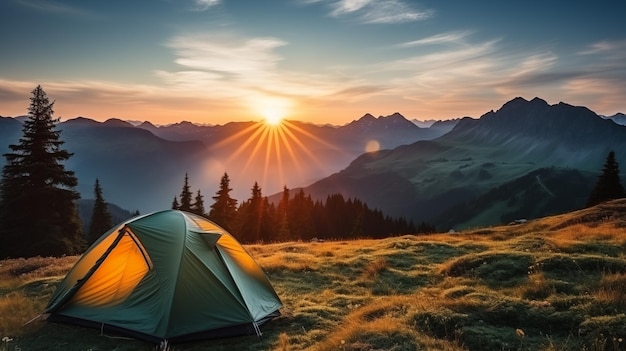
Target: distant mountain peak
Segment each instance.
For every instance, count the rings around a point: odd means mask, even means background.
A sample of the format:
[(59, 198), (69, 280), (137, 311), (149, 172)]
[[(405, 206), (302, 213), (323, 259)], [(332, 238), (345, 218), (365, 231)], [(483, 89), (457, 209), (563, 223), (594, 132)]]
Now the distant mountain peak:
[(544, 100), (538, 97), (534, 97), (530, 102), (530, 103), (544, 105), (548, 106), (549, 104)]
[(170, 127), (181, 128), (197, 127), (197, 125), (189, 121), (182, 121), (177, 123), (169, 125)]
[(538, 108), (546, 107), (550, 106), (546, 101), (538, 97), (536, 97), (529, 101), (521, 97), (517, 97), (505, 103), (497, 112), (511, 110), (521, 108), (525, 108), (531, 106)]
[(125, 121), (118, 118), (111, 118), (102, 123), (104, 126), (113, 127), (135, 127), (130, 123)]
[(156, 128), (156, 126), (152, 123), (148, 121), (145, 121), (138, 125), (138, 127), (143, 128)]
[(404, 123), (408, 121), (412, 124), (414, 124), (413, 123), (407, 120), (403, 115), (398, 112), (396, 112), (392, 114), (387, 116), (382, 116), (378, 118), (381, 121), (385, 120), (386, 121), (393, 123)]
[[(535, 147), (541, 143), (545, 145), (555, 145), (571, 147), (577, 147), (581, 145), (593, 145), (610, 136), (623, 135), (624, 132), (614, 128), (614, 124), (602, 119), (594, 112), (583, 106), (575, 106), (562, 102), (558, 104), (550, 105), (543, 99), (535, 98), (529, 101), (518, 97), (504, 104), (499, 110), (486, 113), (478, 120), (463, 120), (445, 137), (489, 143), (493, 145), (513, 142), (517, 140), (520, 145), (531, 140)], [(525, 148), (520, 146), (520, 150)]]
[(366, 114), (362, 116), (359, 120), (372, 120), (376, 119), (372, 114), (368, 113), (366, 113)]
[(62, 123), (70, 125), (80, 125), (89, 126), (93, 125), (98, 124), (98, 122), (92, 119), (86, 117), (80, 116), (77, 117), (69, 119)]

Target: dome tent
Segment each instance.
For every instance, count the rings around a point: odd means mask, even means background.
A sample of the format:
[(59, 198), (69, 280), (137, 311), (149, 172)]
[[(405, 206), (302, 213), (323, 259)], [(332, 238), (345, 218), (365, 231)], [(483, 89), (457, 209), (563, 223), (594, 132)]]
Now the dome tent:
[(121, 333), (140, 339), (155, 342), (177, 342), (244, 334), (260, 334), (259, 326), (280, 314), (281, 302), (263, 271), (235, 238), (214, 223), (202, 217), (178, 210), (167, 210), (133, 218), (114, 227), (97, 240), (76, 263), (57, 288), (44, 311), (49, 321), (73, 323)]

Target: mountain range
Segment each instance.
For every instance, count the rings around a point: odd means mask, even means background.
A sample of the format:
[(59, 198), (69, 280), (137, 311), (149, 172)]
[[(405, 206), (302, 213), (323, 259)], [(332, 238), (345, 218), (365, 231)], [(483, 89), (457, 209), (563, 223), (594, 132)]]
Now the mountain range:
[[(84, 198), (92, 198), (95, 179), (100, 179), (106, 201), (133, 211), (146, 212), (168, 208), (174, 196), (180, 194), (186, 173), (193, 191), (201, 190), (206, 199), (214, 195), (222, 175), (227, 172), (231, 180), (232, 195), (241, 201), (250, 197), (250, 188), (257, 181), (265, 195), (276, 201), (284, 185), (293, 190), (302, 189), (316, 199), (325, 200), (330, 193), (342, 193), (345, 197), (358, 198), (388, 215), (429, 222), (444, 230), (498, 224), (522, 218), (532, 218), (577, 209), (583, 206), (610, 150), (615, 150), (618, 163), (626, 165), (626, 127), (619, 124), (621, 114), (603, 118), (587, 108), (563, 103), (552, 105), (537, 97), (531, 100), (516, 97), (496, 111), (489, 111), (477, 119), (468, 117), (448, 121), (426, 122), (427, 127), (420, 127), (400, 114), (376, 117), (368, 114), (343, 126), (320, 125), (284, 120), (282, 128), (271, 128), (260, 122), (235, 122), (216, 126), (196, 125), (188, 121), (160, 127), (147, 122), (133, 124), (117, 119), (99, 122), (79, 117), (59, 123), (64, 146), (75, 155), (65, 165), (79, 177), (78, 189)], [(0, 117), (0, 152), (8, 152), (8, 144), (16, 143), (21, 135), (21, 118)]]
[[(402, 215), (417, 221), (431, 221), (441, 229), (498, 224), (511, 219), (512, 215), (534, 217), (546, 215), (556, 211), (577, 209), (583, 206), (610, 150), (615, 150), (619, 164), (626, 164), (626, 153), (619, 152), (626, 149), (626, 127), (602, 118), (587, 108), (560, 103), (552, 106), (538, 97), (529, 101), (516, 97), (502, 106), (499, 110), (486, 113), (478, 119), (464, 118), (448, 133), (438, 138), (362, 155), (343, 170), (304, 188), (305, 192), (323, 200), (330, 193), (341, 192), (346, 196), (358, 198), (390, 215)], [(541, 191), (529, 196), (530, 184), (536, 185)], [(452, 209), (470, 212), (454, 217)], [(550, 189), (552, 183), (558, 185), (559, 189)], [(560, 199), (558, 204), (553, 204), (552, 198)]]
[[(260, 122), (232, 122), (224, 125), (206, 126), (183, 122), (166, 126), (156, 126), (146, 121), (137, 125), (118, 119), (110, 119), (104, 122), (98, 122), (82, 116), (58, 123), (64, 147), (74, 154), (66, 164), (67, 168), (75, 172), (79, 180), (78, 190), (84, 198), (92, 198), (95, 178), (100, 180), (106, 200), (131, 211), (138, 210), (142, 213), (169, 208), (173, 199), (182, 189), (186, 173), (193, 191), (200, 190), (206, 199), (214, 195), (223, 174), (227, 172), (231, 180), (232, 196), (241, 201), (250, 197), (251, 189), (256, 181), (261, 186), (264, 196), (281, 191), (284, 186), (293, 187), (304, 186), (340, 170), (374, 144), (374, 149), (391, 148), (421, 140), (435, 139), (453, 128), (455, 121), (438, 122), (432, 128), (420, 128), (396, 112), (389, 116), (374, 117), (368, 114), (344, 126), (318, 125), (285, 120), (281, 129), (273, 129)], [(0, 153), (9, 152), (8, 145), (17, 143), (20, 138), (23, 118), (0, 117)], [(0, 167), (6, 161), (2, 157)]]

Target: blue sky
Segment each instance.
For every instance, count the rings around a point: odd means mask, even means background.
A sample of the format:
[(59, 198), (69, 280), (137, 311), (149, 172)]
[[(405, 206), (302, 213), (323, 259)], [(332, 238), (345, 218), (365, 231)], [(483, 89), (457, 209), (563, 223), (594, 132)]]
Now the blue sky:
[(622, 1), (516, 1), (300, 0), (247, 1), (235, 0), (140, 0), (125, 1), (29, 0), (3, 0), (0, 4), (0, 115), (11, 116), (25, 114), (31, 90), (40, 83), (55, 103), (55, 116), (67, 119), (83, 115), (100, 121), (113, 117), (164, 124), (186, 120), (198, 123), (218, 124), (241, 120), (258, 120), (271, 115), (320, 123), (345, 124), (367, 113), (384, 116), (398, 111), (410, 119), (444, 119), (468, 116), (477, 117), (515, 97), (540, 97), (551, 103), (563, 102), (586, 106), (603, 115), (626, 111), (626, 4)]

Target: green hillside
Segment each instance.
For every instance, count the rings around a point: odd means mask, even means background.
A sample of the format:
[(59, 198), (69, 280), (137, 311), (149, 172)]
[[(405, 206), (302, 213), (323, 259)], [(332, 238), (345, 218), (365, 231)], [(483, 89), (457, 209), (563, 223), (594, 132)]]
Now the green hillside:
[[(249, 252), (265, 270), (286, 307), (281, 317), (263, 326), (263, 338), (247, 336), (169, 346), (170, 350), (540, 350), (623, 350), (626, 346), (626, 198), (588, 209), (514, 225), (484, 228), (463, 232), (417, 236), (413, 235), (377, 240), (322, 242), (294, 242), (246, 246)], [(23, 325), (39, 314), (56, 285), (77, 257), (0, 260), (0, 350), (157, 350), (155, 345), (108, 335), (100, 335), (100, 331), (38, 321)]]

